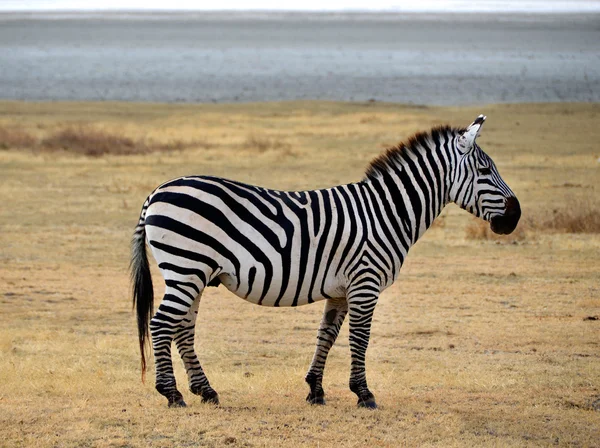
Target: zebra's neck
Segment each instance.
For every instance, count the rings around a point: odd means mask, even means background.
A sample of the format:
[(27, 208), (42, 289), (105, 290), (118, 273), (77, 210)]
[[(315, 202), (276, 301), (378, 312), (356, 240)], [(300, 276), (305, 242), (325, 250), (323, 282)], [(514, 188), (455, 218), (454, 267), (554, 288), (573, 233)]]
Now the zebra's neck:
[(389, 150), (371, 163), (363, 184), (371, 199), (371, 206), (380, 217), (377, 224), (379, 228), (374, 230), (387, 237), (402, 263), (410, 247), (422, 236), (449, 201), (449, 188), (455, 156), (453, 150), (456, 130), (449, 128), (438, 128), (430, 133), (418, 134), (409, 140), (408, 144), (403, 144)]

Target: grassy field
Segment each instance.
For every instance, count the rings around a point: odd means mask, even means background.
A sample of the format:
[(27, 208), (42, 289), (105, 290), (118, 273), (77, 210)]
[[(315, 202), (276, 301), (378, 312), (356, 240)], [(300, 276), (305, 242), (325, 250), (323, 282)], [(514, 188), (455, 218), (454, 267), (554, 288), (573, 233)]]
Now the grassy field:
[[(190, 105), (0, 102), (0, 351), (0, 446), (238, 446), (242, 447), (295, 446), (600, 446), (600, 319), (600, 177), (600, 104), (495, 105), (473, 108), (428, 108), (376, 103), (354, 104), (307, 102), (226, 105)], [(318, 188), (361, 179), (368, 162), (386, 147), (442, 122), (465, 127), (481, 112), (489, 116), (478, 142), (492, 157), (521, 202), (524, 217), (514, 236), (493, 238), (465, 212), (451, 205), (410, 253), (398, 282), (381, 296), (375, 315), (367, 361), (370, 386), (381, 408), (377, 411), (357, 410), (355, 396), (348, 390), (349, 356), (346, 324), (330, 356), (324, 382), (328, 406), (312, 407), (303, 402), (308, 390), (303, 380), (313, 352), (322, 304), (290, 309), (269, 309), (250, 305), (220, 288), (211, 288), (202, 298), (196, 343), (206, 372), (221, 398), (221, 406), (204, 405), (187, 391), (182, 363), (175, 358), (176, 371), (188, 408), (168, 410), (165, 399), (154, 390), (153, 375), (142, 385), (128, 277), (129, 241), (143, 201), (156, 185), (183, 174), (213, 174), (280, 189)], [(159, 298), (164, 288), (155, 269), (155, 291)]]

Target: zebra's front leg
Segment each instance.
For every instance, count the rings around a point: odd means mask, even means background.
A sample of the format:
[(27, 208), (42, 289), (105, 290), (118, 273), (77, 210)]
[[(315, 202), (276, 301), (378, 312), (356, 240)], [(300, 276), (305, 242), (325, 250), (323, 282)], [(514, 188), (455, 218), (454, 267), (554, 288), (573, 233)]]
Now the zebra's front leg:
[(377, 294), (369, 288), (369, 291), (361, 290), (354, 292), (348, 297), (349, 319), (349, 342), (351, 354), (351, 371), (349, 385), (350, 389), (358, 396), (358, 406), (372, 409), (376, 409), (377, 405), (374, 396), (368, 388), (366, 379), (365, 358), (370, 336), (370, 331), (373, 314), (374, 309), (378, 299), (378, 292)]
[(316, 349), (309, 369), (305, 378), (310, 387), (310, 391), (306, 400), (312, 404), (325, 404), (324, 393), (322, 385), (323, 374), (328, 354), (335, 341), (348, 310), (347, 302), (345, 298), (327, 299), (325, 306), (323, 315), (318, 332)]
[(219, 398), (216, 391), (212, 389), (199, 361), (196, 353), (194, 347), (195, 327), (201, 295), (199, 294), (179, 328), (178, 332), (175, 336), (175, 341), (176, 345), (185, 367), (188, 378), (190, 391), (194, 394), (202, 397), (202, 402), (215, 404), (219, 404)]

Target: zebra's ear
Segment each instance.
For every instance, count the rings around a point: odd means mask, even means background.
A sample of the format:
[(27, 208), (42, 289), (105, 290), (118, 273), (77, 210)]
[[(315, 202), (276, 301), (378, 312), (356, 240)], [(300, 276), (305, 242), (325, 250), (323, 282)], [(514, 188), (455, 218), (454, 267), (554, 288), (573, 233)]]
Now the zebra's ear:
[(466, 130), (458, 139), (458, 147), (462, 153), (466, 153), (472, 150), (474, 146), (476, 139), (480, 132), (482, 126), (486, 118), (487, 117), (483, 115), (479, 115), (472, 124), (469, 125)]

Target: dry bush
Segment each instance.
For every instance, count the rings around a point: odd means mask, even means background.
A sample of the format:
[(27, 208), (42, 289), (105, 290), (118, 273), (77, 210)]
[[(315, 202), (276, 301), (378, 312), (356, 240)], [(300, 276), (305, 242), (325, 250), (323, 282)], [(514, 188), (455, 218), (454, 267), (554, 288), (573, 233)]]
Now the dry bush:
[(93, 156), (100, 156), (106, 154), (138, 154), (148, 152), (148, 148), (143, 142), (137, 141), (123, 135), (111, 133), (107, 131), (85, 126), (71, 126), (55, 133), (42, 140), (41, 145), (43, 149), (50, 150), (61, 150)]
[(540, 230), (552, 230), (557, 232), (570, 233), (600, 233), (600, 206), (589, 203), (575, 201), (572, 205), (559, 209), (553, 210), (552, 215), (535, 223), (536, 228)]
[(500, 235), (493, 232), (490, 227), (490, 223), (479, 218), (474, 218), (466, 227), (465, 231), (467, 239), (480, 240), (490, 240), (498, 242), (513, 243), (525, 240), (527, 236), (526, 228), (529, 227), (525, 221), (521, 220), (514, 231), (508, 235)]
[(187, 142), (182, 140), (174, 140), (167, 143), (159, 143), (152, 141), (150, 141), (146, 144), (150, 151), (173, 151), (182, 150), (194, 147), (195, 148), (200, 148), (207, 149), (212, 148), (216, 145), (206, 142), (202, 141), (191, 141)]
[(465, 228), (465, 235), (467, 239), (480, 240), (486, 240), (490, 239), (493, 233), (489, 227), (489, 223), (486, 222), (477, 218), (473, 218)]
[(367, 116), (361, 117), (359, 121), (360, 124), (381, 123), (382, 121), (381, 117), (380, 117), (376, 115), (369, 115)]
[(156, 151), (166, 151), (181, 150), (193, 146), (210, 147), (206, 144), (195, 142), (185, 142), (178, 140), (167, 143), (157, 143), (140, 139), (135, 140), (122, 134), (108, 131), (89, 126), (79, 125), (81, 126), (71, 126), (57, 132), (42, 140), (40, 145), (43, 150), (60, 150), (97, 157), (107, 154), (114, 155), (124, 155), (143, 154)]
[(281, 139), (279, 138), (272, 138), (265, 136), (252, 134), (248, 136), (244, 142), (242, 143), (242, 147), (248, 149), (257, 150), (260, 152), (264, 152), (270, 150), (289, 149), (290, 145)]
[(600, 233), (600, 205), (585, 201), (567, 201), (568, 205), (564, 205), (560, 208), (554, 209), (551, 213), (539, 211), (530, 211), (526, 217), (522, 217), (516, 229), (512, 234), (505, 236), (494, 234), (491, 230), (488, 222), (476, 218), (468, 224), (465, 231), (467, 239), (482, 240), (490, 240), (511, 242), (525, 240), (531, 232), (582, 233)]
[(4, 126), (0, 126), (0, 149), (21, 148), (29, 148), (35, 145), (38, 141), (33, 136), (29, 134), (25, 131), (17, 127), (8, 129), (10, 128)]

